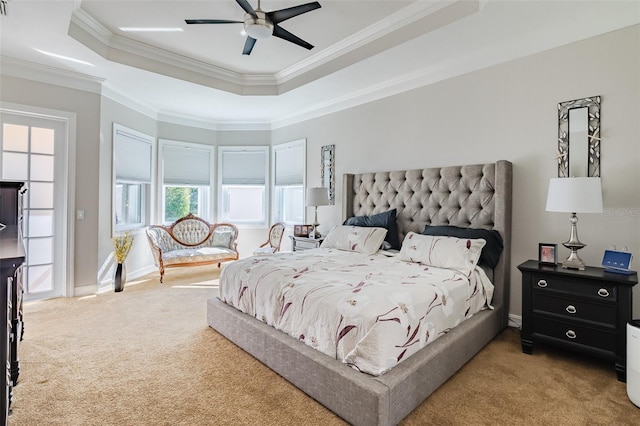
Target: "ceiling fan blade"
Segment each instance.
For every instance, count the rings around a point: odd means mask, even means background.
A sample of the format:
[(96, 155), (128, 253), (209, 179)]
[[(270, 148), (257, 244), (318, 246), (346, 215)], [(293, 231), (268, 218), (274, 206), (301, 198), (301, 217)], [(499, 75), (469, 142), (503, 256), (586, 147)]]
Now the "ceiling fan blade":
[(243, 55), (250, 55), (254, 46), (256, 42), (256, 39), (253, 38), (248, 36), (245, 43), (243, 51)]
[(277, 25), (274, 25), (273, 32), (273, 36), (277, 37), (298, 45), (307, 49), (311, 50), (314, 46), (298, 37), (288, 31)]
[(322, 6), (317, 2), (313, 2), (305, 4), (288, 8), (270, 12), (267, 12), (267, 15), (274, 25), (301, 14), (320, 8)]
[(254, 9), (252, 7), (248, 2), (247, 0), (236, 0), (237, 4), (247, 13), (248, 13), (257, 19), (257, 16)]
[(239, 23), (243, 23), (243, 21), (228, 20), (214, 19), (188, 19), (184, 21), (188, 24), (226, 24)]

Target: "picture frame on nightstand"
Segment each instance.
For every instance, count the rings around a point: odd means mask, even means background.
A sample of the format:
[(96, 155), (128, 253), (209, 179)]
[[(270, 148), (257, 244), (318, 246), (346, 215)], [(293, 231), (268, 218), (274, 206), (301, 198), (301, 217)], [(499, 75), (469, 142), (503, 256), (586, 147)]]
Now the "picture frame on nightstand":
[(301, 237), (308, 237), (313, 228), (313, 225), (294, 225), (294, 236)]
[(546, 265), (557, 266), (557, 244), (545, 243), (539, 243), (538, 258), (538, 263), (541, 265)]

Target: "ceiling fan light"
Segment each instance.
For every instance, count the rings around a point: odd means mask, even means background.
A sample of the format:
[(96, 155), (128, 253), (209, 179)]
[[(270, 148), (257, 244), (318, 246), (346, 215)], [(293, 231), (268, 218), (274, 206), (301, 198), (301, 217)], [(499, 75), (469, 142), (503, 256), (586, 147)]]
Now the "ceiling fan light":
[(254, 24), (245, 26), (245, 31), (247, 35), (255, 39), (266, 39), (272, 35), (272, 29), (264, 25)]
[(265, 13), (256, 9), (256, 18), (249, 13), (245, 14), (244, 25), (245, 31), (247, 35), (255, 39), (263, 39), (267, 38), (271, 36), (273, 32), (273, 25), (267, 17)]

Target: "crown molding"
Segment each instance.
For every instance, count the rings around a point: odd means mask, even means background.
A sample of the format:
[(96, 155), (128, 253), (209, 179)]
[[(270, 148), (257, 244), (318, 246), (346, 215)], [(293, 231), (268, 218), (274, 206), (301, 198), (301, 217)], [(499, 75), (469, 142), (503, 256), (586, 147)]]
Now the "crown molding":
[(76, 8), (72, 13), (68, 31), (68, 35), (104, 58), (111, 61), (222, 90), (241, 95), (277, 95), (277, 86), (274, 76), (262, 74), (246, 75), (170, 52), (166, 50), (133, 40), (113, 33), (80, 8)]
[[(272, 74), (245, 74), (190, 58), (115, 34), (79, 7), (73, 10), (68, 31), (68, 35), (108, 60), (240, 95), (254, 96), (279, 95), (364, 59), (360, 48), (364, 48), (374, 53), (398, 45), (417, 35), (428, 33), (434, 29), (477, 12), (481, 9), (481, 0), (440, 0), (436, 1), (416, 1), (387, 17), (282, 71)], [(449, 13), (437, 14), (445, 10), (453, 10)]]
[(1, 69), (1, 74), (24, 79), (36, 81), (48, 84), (56, 85), (88, 92), (100, 94), (105, 80), (102, 78), (72, 71), (65, 70), (21, 59), (5, 56), (0, 56)]
[(158, 111), (153, 107), (143, 102), (131, 98), (117, 88), (106, 82), (103, 86), (102, 94), (103, 96), (146, 116), (154, 120), (158, 120)]
[(196, 117), (169, 111), (159, 112), (157, 120), (161, 122), (191, 127), (217, 131), (271, 131), (271, 124), (267, 121), (256, 121), (226, 120), (210, 120), (200, 117)]
[[(280, 72), (275, 74), (276, 81), (280, 84), (307, 72), (321, 65), (336, 59), (362, 46), (369, 44), (442, 9), (454, 3), (456, 0), (443, 0), (435, 2), (415, 1), (408, 6), (350, 36)], [(472, 0), (467, 3), (477, 3), (479, 0)]]
[(101, 95), (150, 118), (159, 121), (186, 126), (220, 131), (245, 130), (271, 130), (271, 123), (267, 120), (248, 121), (240, 120), (220, 120), (203, 118), (167, 111), (161, 112), (148, 104), (132, 98), (102, 78), (88, 75), (6, 56), (0, 56), (0, 74), (12, 77), (20, 78)]

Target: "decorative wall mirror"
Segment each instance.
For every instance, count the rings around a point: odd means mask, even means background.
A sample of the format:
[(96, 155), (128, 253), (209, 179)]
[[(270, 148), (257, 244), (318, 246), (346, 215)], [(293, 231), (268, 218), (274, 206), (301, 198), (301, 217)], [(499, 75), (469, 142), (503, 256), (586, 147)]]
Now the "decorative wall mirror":
[(600, 177), (600, 96), (586, 98), (558, 103), (558, 177)]
[(329, 205), (335, 205), (335, 174), (334, 155), (335, 145), (329, 145), (321, 147), (321, 178), (322, 186), (329, 189)]

